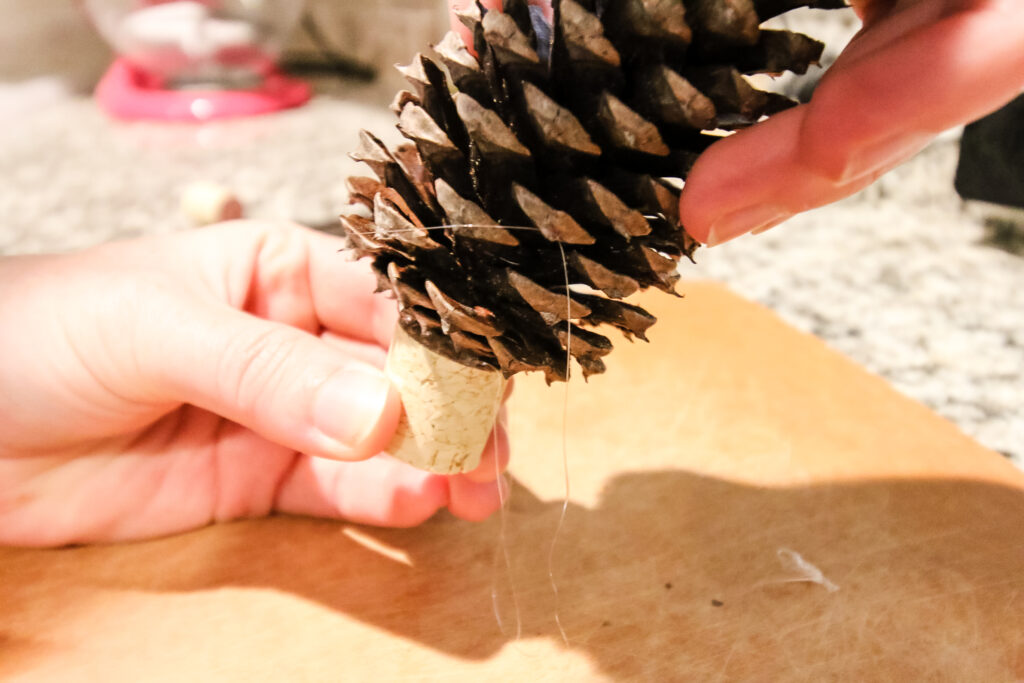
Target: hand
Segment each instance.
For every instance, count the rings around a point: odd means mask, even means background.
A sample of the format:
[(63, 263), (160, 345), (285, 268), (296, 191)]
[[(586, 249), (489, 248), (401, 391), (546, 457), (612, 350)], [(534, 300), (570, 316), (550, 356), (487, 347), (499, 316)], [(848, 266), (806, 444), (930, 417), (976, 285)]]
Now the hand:
[[(1019, 0), (849, 0), (863, 21), (863, 27), (822, 79), (810, 103), (773, 116), (768, 120), (718, 142), (701, 155), (688, 177), (680, 201), (681, 223), (691, 236), (712, 246), (751, 231), (761, 232), (802, 211), (828, 204), (863, 189), (884, 173), (915, 154), (940, 132), (984, 115), (1014, 98), (1024, 87), (1024, 7)], [(469, 34), (453, 14), (474, 0), (450, 0), (453, 28), (471, 45)], [(483, 0), (484, 7), (500, 7), (502, 0)], [(551, 7), (545, 0), (531, 0), (531, 4)]]
[(347, 262), (338, 239), (295, 226), (237, 222), (181, 234), (116, 243), (76, 254), (9, 258), (0, 262), (0, 533), (0, 543), (39, 546), (127, 540), (169, 534), (225, 520), (280, 512), (323, 516), (389, 526), (415, 526), (444, 506), (462, 518), (480, 520), (498, 508), (497, 470), (504, 468), (508, 451), (503, 430), (497, 429), (476, 472), (450, 477), (428, 474), (382, 455), (400, 416), (400, 400), (381, 371), (396, 317), (394, 301), (372, 294), (376, 281), (365, 262)]
[(681, 197), (681, 222), (692, 236), (712, 246), (751, 231), (761, 232), (800, 212), (832, 202), (861, 190), (887, 171), (915, 154), (941, 131), (982, 116), (1011, 100), (1024, 88), (1024, 7), (1019, 0), (852, 0), (864, 26), (821, 80), (809, 104), (791, 109), (714, 144), (694, 165)]

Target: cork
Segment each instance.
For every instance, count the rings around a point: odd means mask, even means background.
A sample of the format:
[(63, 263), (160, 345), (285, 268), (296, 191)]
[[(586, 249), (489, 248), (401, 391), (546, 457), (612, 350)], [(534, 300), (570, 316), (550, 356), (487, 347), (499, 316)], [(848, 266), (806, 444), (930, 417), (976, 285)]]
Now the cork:
[(398, 326), (396, 330), (386, 363), (386, 372), (401, 394), (404, 410), (397, 431), (387, 450), (389, 454), (420, 469), (443, 474), (453, 474), (469, 471), (477, 467), (496, 418), (507, 381), (499, 371), (471, 368), (435, 353), (412, 338)]
[(196, 224), (201, 226), (223, 221), (241, 218), (243, 214), (243, 207), (230, 188), (213, 182), (203, 181), (189, 184), (182, 193), (180, 205), (182, 212)]

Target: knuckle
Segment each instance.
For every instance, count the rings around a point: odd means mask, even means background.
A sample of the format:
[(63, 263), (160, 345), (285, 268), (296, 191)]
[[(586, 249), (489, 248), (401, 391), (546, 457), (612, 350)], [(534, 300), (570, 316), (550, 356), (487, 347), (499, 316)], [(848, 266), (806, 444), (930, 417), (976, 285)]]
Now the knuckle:
[(218, 384), (224, 397), (242, 410), (251, 409), (259, 403), (266, 394), (282, 383), (288, 358), (294, 343), (294, 334), (286, 328), (269, 327), (257, 332), (239, 336), (224, 349), (218, 364)]

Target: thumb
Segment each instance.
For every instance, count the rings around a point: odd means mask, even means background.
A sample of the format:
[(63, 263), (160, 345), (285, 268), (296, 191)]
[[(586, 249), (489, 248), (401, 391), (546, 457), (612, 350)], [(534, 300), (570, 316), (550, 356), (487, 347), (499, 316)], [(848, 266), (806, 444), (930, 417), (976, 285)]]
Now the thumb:
[(143, 359), (143, 367), (152, 369), (158, 392), (166, 399), (193, 404), (248, 427), (268, 439), (307, 454), (343, 460), (363, 460), (383, 450), (391, 440), (402, 411), (399, 395), (379, 368), (349, 356), (318, 337), (288, 325), (272, 322), (209, 301), (185, 302), (183, 311), (164, 311), (161, 323), (146, 325), (148, 342), (139, 345), (149, 357)]
[[(458, 17), (459, 13), (467, 10), (470, 6), (474, 4), (476, 0), (450, 0), (448, 1), (451, 30), (462, 38), (464, 44), (472, 51), (474, 42), (473, 37), (469, 30)], [(500, 10), (502, 6), (502, 0), (483, 0), (482, 4), (485, 9), (495, 9)]]

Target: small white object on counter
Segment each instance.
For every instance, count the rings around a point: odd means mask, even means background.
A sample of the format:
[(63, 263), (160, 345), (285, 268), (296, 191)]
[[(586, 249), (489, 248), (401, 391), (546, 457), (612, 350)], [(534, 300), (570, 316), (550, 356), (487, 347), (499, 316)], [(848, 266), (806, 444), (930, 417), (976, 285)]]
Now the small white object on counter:
[(199, 225), (206, 225), (223, 221), (241, 218), (244, 212), (242, 205), (230, 188), (214, 182), (202, 181), (192, 183), (186, 187), (182, 194), (180, 206), (182, 211), (195, 223)]

